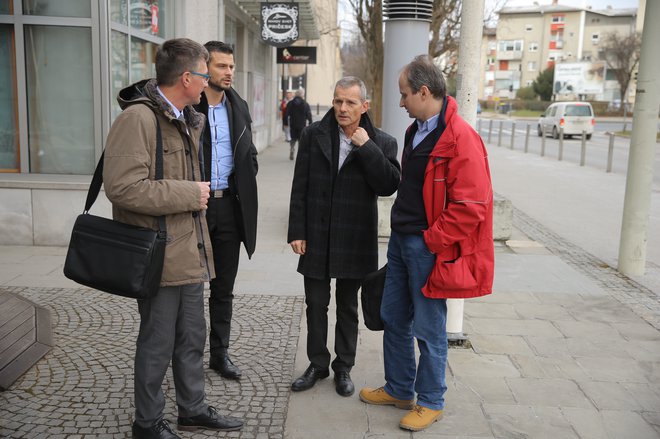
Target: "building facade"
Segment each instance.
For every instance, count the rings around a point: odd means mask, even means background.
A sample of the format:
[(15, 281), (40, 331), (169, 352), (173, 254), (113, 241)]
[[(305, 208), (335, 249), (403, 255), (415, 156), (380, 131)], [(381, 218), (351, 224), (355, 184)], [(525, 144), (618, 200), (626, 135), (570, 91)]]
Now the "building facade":
[[(252, 115), (255, 144), (260, 151), (282, 134), (277, 108), (279, 96), (278, 71), (275, 62), (275, 49), (261, 41), (258, 1), (198, 0), (191, 2), (168, 0), (0, 0), (0, 158), (0, 244), (31, 245), (67, 245), (73, 220), (82, 211), (91, 175), (104, 147), (105, 139), (113, 120), (120, 112), (116, 99), (117, 92), (125, 86), (142, 79), (155, 76), (154, 60), (157, 47), (168, 38), (187, 37), (203, 43), (217, 38), (234, 45), (236, 64), (235, 87), (248, 103)], [(300, 3), (300, 38), (311, 39), (319, 37), (312, 4), (304, 1)], [(100, 196), (91, 213), (110, 217), (110, 205), (106, 198)]]
[[(551, 5), (540, 5), (535, 2), (532, 6), (514, 7), (506, 7), (500, 10), (496, 33), (497, 48), (494, 63), (494, 86), (491, 94), (489, 89), (484, 92), (483, 99), (513, 99), (518, 88), (530, 86), (540, 73), (547, 68), (557, 64), (568, 63), (594, 63), (601, 59), (599, 43), (606, 33), (617, 32), (621, 35), (628, 35), (636, 30), (637, 9), (616, 9), (594, 10), (587, 8), (560, 5), (554, 0)], [(606, 72), (602, 72), (601, 92), (582, 96), (575, 92), (573, 98), (608, 100), (614, 99), (617, 86), (607, 76)], [(597, 67), (587, 66), (585, 70), (593, 72)]]

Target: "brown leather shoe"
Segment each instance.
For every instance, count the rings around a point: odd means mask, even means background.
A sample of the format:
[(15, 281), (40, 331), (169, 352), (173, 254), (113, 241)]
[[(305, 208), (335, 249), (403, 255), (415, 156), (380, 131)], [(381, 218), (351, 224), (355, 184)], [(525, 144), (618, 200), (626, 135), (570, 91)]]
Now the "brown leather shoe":
[(443, 414), (443, 410), (433, 410), (416, 404), (415, 407), (402, 418), (399, 424), (400, 428), (412, 431), (420, 431), (425, 429), (438, 420), (442, 418)]
[(414, 400), (403, 400), (397, 399), (389, 395), (384, 389), (384, 386), (376, 389), (370, 388), (363, 388), (360, 392), (359, 396), (362, 401), (369, 404), (378, 405), (392, 405), (401, 409), (412, 409), (414, 406)]

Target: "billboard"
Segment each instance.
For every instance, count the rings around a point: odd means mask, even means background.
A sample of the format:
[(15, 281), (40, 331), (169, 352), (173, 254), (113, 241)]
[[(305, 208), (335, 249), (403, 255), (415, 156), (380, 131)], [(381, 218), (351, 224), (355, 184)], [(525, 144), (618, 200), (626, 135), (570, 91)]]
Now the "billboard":
[(604, 90), (605, 78), (605, 61), (596, 61), (594, 62), (562, 63), (554, 65), (553, 93), (561, 95), (574, 94), (574, 95), (583, 94), (602, 94)]

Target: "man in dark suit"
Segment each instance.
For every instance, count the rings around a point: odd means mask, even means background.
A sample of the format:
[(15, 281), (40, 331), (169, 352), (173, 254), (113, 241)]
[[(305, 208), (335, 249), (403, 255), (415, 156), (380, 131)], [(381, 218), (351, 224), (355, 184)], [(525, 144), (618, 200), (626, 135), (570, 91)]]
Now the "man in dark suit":
[(240, 245), (242, 241), (249, 258), (255, 250), (257, 219), (257, 191), (256, 176), (258, 168), (256, 149), (252, 141), (250, 116), (247, 104), (231, 86), (235, 67), (232, 47), (220, 41), (210, 41), (205, 44), (210, 56), (208, 64), (209, 83), (196, 109), (208, 116), (202, 136), (204, 169), (204, 179), (211, 182), (211, 190), (207, 218), (212, 245), (216, 276), (210, 283), (209, 313), (210, 317), (210, 355), (209, 366), (226, 378), (240, 379), (241, 372), (228, 355), (232, 314), (233, 290), (239, 262)]
[[(319, 380), (329, 376), (329, 366), (334, 370), (336, 392), (343, 396), (353, 395), (354, 387), (349, 374), (355, 360), (358, 329), (358, 312), (357, 291), (364, 276), (378, 268), (377, 226), (377, 196), (388, 196), (396, 191), (400, 176), (396, 139), (373, 127), (367, 113), (369, 104), (364, 83), (357, 77), (346, 77), (337, 82), (334, 93), (333, 106), (322, 119), (303, 130), (293, 178), (289, 218), (288, 241), (295, 253), (300, 255), (298, 270), (304, 277), (307, 326), (307, 353), (310, 363), (303, 375), (294, 381), (291, 387), (293, 391), (308, 390)], [(337, 317), (335, 333), (335, 360), (330, 364), (331, 355), (326, 345), (328, 324), (327, 311), (330, 299), (330, 278), (335, 278)]]
[(297, 143), (300, 138), (302, 130), (308, 125), (312, 123), (312, 118), (310, 106), (304, 99), (304, 90), (302, 87), (295, 91), (295, 97), (287, 103), (284, 119), (286, 123), (288, 123), (290, 133), (290, 137), (289, 141), (290, 145), (290, 160), (294, 160), (296, 141)]

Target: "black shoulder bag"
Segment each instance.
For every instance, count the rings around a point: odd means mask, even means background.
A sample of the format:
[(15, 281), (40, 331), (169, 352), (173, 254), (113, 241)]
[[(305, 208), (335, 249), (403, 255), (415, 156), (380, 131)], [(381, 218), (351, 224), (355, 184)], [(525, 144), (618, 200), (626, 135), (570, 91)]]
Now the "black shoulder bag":
[[(156, 231), (88, 214), (99, 193), (103, 179), (104, 152), (97, 165), (88, 193), (83, 214), (79, 215), (74, 224), (64, 266), (64, 276), (80, 284), (116, 295), (137, 299), (147, 299), (155, 296), (158, 292), (162, 274), (167, 234), (164, 215), (158, 217), (159, 230)], [(156, 115), (157, 133), (156, 164), (156, 180), (163, 179), (163, 151), (162, 136), (159, 121)]]

